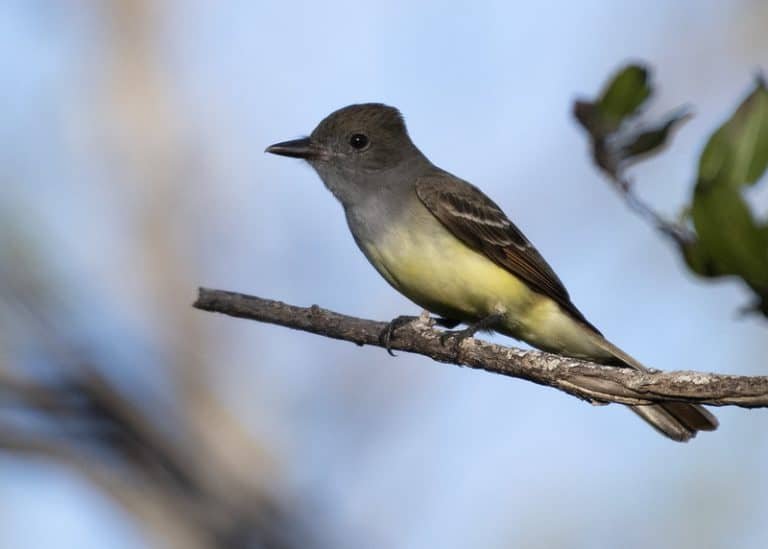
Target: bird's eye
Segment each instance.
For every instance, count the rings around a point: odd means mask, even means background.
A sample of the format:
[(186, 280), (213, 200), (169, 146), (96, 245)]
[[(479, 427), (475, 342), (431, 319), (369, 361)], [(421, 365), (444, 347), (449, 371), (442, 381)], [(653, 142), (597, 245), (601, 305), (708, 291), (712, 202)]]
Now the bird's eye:
[(352, 135), (349, 139), (349, 144), (354, 148), (360, 150), (364, 148), (368, 145), (369, 141), (368, 137), (363, 134), (357, 133)]

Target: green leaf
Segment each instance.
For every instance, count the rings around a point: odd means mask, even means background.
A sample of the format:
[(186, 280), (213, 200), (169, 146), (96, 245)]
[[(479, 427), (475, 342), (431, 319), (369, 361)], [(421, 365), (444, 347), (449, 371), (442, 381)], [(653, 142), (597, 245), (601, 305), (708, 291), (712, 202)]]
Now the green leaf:
[(682, 109), (677, 112), (668, 116), (666, 121), (648, 128), (640, 133), (631, 136), (631, 140), (625, 145), (621, 147), (620, 155), (624, 159), (637, 159), (636, 157), (648, 155), (665, 145), (671, 133), (677, 126), (691, 117), (690, 113), (686, 110)]
[(618, 129), (622, 122), (636, 113), (651, 94), (652, 90), (649, 81), (649, 71), (642, 65), (629, 65), (619, 71), (606, 87), (596, 105), (601, 117), (609, 132)]
[(706, 276), (736, 275), (742, 278), (749, 286), (758, 291), (768, 288), (768, 249), (766, 245), (765, 230), (755, 220), (739, 189), (728, 185), (705, 185), (696, 188), (692, 210), (692, 219), (698, 238), (696, 254), (697, 261), (706, 260), (700, 267), (704, 267), (706, 272), (696, 271)]
[(628, 122), (637, 117), (641, 108), (651, 95), (652, 91), (648, 69), (637, 63), (620, 68), (604, 87), (598, 99), (594, 100), (581, 99), (574, 102), (572, 114), (591, 137), (593, 159), (598, 166), (613, 179), (622, 178), (623, 162), (656, 152), (666, 143), (674, 127), (688, 117), (681, 111), (668, 117), (664, 122), (645, 126)]
[(717, 266), (705, 247), (697, 241), (689, 243), (681, 247), (681, 252), (686, 263), (691, 271), (703, 277), (713, 278), (723, 276), (728, 273), (721, 272), (717, 270)]
[(732, 117), (712, 135), (704, 149), (699, 164), (699, 173), (697, 187), (726, 185), (734, 187), (755, 183), (763, 174), (768, 166), (768, 90), (763, 79), (758, 79), (754, 89), (738, 108)]
[(699, 161), (699, 172), (694, 194), (691, 212), (698, 239), (698, 258), (705, 257), (709, 276), (728, 274), (740, 276), (760, 297), (768, 291), (768, 240), (765, 226), (757, 222), (742, 194), (743, 186), (755, 183), (768, 168), (768, 91), (763, 80), (758, 80), (754, 88), (733, 114), (710, 138)]

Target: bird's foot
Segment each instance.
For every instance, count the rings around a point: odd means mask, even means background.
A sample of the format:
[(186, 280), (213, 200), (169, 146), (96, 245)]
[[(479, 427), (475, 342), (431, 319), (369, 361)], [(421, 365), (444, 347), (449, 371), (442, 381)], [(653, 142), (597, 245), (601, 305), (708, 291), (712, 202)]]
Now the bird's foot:
[(458, 359), (459, 350), (462, 342), (467, 339), (472, 337), (478, 332), (492, 329), (495, 325), (503, 319), (503, 315), (494, 313), (483, 318), (478, 321), (468, 325), (466, 329), (445, 331), (440, 337), (440, 343), (445, 346), (448, 340), (452, 340), (455, 354)]
[(390, 321), (382, 332), (379, 337), (380, 342), (390, 356), (396, 356), (391, 347), (391, 340), (393, 335), (396, 330), (421, 318), (419, 317), (408, 315), (401, 315)]

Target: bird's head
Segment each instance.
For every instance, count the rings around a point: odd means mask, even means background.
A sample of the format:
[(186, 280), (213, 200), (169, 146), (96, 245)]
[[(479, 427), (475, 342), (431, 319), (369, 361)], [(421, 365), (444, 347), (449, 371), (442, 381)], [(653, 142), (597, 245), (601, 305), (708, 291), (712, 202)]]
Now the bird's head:
[(318, 124), (309, 137), (275, 144), (267, 148), (266, 152), (279, 155), (305, 159), (315, 168), (322, 177), (326, 174), (335, 172), (349, 176), (387, 170), (396, 167), (405, 160), (420, 154), (410, 139), (402, 116), (396, 108), (377, 103), (354, 104), (340, 109), (330, 114)]

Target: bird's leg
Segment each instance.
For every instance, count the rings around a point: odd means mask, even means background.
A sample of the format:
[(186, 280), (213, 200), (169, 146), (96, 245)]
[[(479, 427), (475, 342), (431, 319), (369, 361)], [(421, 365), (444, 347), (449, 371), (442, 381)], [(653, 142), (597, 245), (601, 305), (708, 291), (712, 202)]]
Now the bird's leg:
[(385, 348), (388, 354), (392, 356), (396, 356), (391, 349), (391, 338), (395, 331), (401, 327), (419, 319), (419, 317), (407, 315), (401, 315), (390, 321), (380, 335), (379, 339), (381, 343)]
[(449, 339), (454, 339), (456, 348), (460, 345), (462, 341), (470, 337), (473, 337), (478, 331), (482, 331), (492, 329), (499, 321), (503, 320), (504, 315), (500, 313), (493, 313), (469, 325), (464, 329), (444, 332), (440, 337), (441, 344), (445, 345), (446, 341)]
[(449, 318), (439, 317), (434, 319), (436, 324), (442, 327), (451, 329), (455, 327), (461, 323), (462, 321)]

